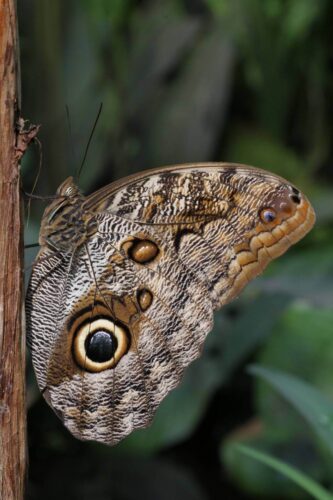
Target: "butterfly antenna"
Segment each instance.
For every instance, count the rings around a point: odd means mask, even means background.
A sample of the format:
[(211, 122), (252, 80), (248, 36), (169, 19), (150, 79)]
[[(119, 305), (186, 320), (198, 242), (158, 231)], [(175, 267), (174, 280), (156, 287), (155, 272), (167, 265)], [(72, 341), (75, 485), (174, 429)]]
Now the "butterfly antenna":
[(76, 174), (76, 179), (78, 180), (82, 171), (85, 161), (86, 160), (91, 141), (95, 131), (98, 121), (100, 117), (103, 106), (103, 103), (100, 103), (100, 105), (94, 124), (90, 134), (89, 138), (84, 154), (81, 164)]
[(39, 153), (39, 162), (37, 174), (34, 181), (31, 192), (31, 196), (29, 198), (27, 205), (27, 228), (29, 225), (30, 216), (31, 208), (31, 199), (33, 198), (33, 194), (37, 185), (41, 172), (43, 160), (43, 156), (42, 145), (40, 141), (37, 137), (34, 137), (33, 142), (38, 145)]
[(46, 201), (55, 200), (63, 198), (65, 198), (65, 196), (63, 195), (55, 195), (43, 196), (35, 195), (31, 193), (28, 193), (24, 191), (22, 191), (24, 196), (31, 199)]
[(33, 247), (38, 247), (41, 245), (38, 243), (32, 243), (34, 244), (30, 244), (24, 245), (24, 249), (35, 248)]

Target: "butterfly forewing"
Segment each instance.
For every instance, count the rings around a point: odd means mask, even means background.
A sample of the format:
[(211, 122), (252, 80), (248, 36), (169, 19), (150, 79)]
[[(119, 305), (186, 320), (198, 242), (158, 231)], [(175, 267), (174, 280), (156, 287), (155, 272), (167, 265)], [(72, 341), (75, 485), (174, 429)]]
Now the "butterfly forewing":
[[(218, 308), (236, 296), (246, 284), (263, 270), (270, 260), (280, 255), (307, 233), (314, 223), (314, 212), (306, 197), (284, 179), (259, 169), (233, 164), (198, 164), (178, 166), (139, 174), (120, 181), (98, 191), (89, 197), (85, 203), (86, 209), (98, 212), (110, 212), (150, 227), (176, 250), (177, 258), (183, 261), (209, 288), (214, 308)], [(273, 212), (274, 220), (266, 221), (263, 212), (269, 209)]]

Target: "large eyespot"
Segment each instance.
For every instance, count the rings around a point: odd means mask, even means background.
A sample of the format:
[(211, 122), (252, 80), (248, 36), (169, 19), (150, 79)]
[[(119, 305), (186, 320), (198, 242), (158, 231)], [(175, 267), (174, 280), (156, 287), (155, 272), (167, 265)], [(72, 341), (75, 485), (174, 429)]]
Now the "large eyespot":
[(274, 222), (277, 216), (277, 215), (274, 209), (270, 208), (263, 208), (259, 213), (260, 218), (262, 222), (266, 223), (266, 224)]
[(100, 372), (110, 368), (114, 367), (128, 350), (129, 346), (129, 338), (128, 331), (123, 327), (115, 323), (108, 318), (99, 318), (82, 324), (74, 334), (73, 349), (74, 358), (77, 364), (85, 370), (92, 372)]

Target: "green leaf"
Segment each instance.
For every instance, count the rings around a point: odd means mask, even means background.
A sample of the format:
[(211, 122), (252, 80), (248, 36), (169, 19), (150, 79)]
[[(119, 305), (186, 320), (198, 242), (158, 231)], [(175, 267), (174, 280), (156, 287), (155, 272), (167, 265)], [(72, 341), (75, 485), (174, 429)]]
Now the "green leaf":
[(319, 0), (315, 2), (310, 2), (307, 0), (291, 0), (284, 13), (284, 21), (281, 26), (281, 30), (282, 34), (280, 43), (287, 49), (306, 38), (310, 34), (314, 24), (324, 15), (327, 1)]
[[(261, 350), (255, 362), (262, 366), (268, 366), (272, 369), (293, 375), (314, 386), (325, 393), (328, 398), (333, 399), (332, 374), (333, 352), (333, 338), (332, 334), (333, 312), (330, 308), (313, 308), (299, 301), (291, 304), (274, 329), (273, 333)], [(287, 402), (283, 396), (272, 389), (264, 380), (260, 379), (255, 385), (256, 401), (256, 408), (259, 413), (272, 433), (288, 435), (290, 440), (298, 439), (303, 435), (303, 439), (310, 440), (308, 425), (305, 421), (300, 421), (299, 412)], [(283, 426), (280, 425), (283, 417)], [(300, 466), (299, 462), (294, 464)]]
[(289, 478), (278, 473), (261, 462), (255, 461), (250, 457), (239, 453), (238, 445), (243, 445), (258, 450), (301, 470), (303, 474), (321, 485), (331, 477), (330, 472), (324, 469), (317, 451), (310, 441), (302, 438), (283, 436), (284, 429), (277, 427), (273, 431), (263, 423), (261, 419), (254, 419), (246, 422), (238, 429), (233, 431), (222, 441), (220, 449), (220, 457), (224, 467), (232, 480), (240, 490), (244, 491), (252, 498), (272, 498), (278, 490), (280, 499), (287, 499), (304, 498), (304, 493), (300, 491), (299, 486), (293, 482)]
[(248, 370), (251, 374), (259, 376), (269, 383), (296, 408), (309, 424), (314, 431), (324, 443), (331, 453), (333, 453), (333, 402), (329, 400), (326, 396), (310, 385), (295, 377), (278, 371), (272, 370), (257, 366), (253, 366)]
[(235, 445), (235, 448), (239, 450), (242, 453), (262, 463), (263, 463), (284, 475), (297, 484), (317, 500), (332, 500), (333, 496), (326, 490), (310, 478), (305, 475), (297, 469), (260, 451), (253, 449), (243, 445)]

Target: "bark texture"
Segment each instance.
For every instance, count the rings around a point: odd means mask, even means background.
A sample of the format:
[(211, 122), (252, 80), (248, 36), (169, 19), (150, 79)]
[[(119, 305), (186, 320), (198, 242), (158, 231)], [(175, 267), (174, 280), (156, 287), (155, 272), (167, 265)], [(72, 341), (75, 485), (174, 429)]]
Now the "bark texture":
[(23, 324), (23, 285), (22, 258), (23, 248), (19, 169), (16, 147), (17, 136), (15, 128), (19, 109), (19, 64), (16, 7), (15, 0), (0, 0), (0, 130), (1, 136), (0, 159), (0, 498), (4, 500), (23, 499), (26, 467), (26, 433), (25, 388), (24, 380), (25, 374), (25, 344)]

